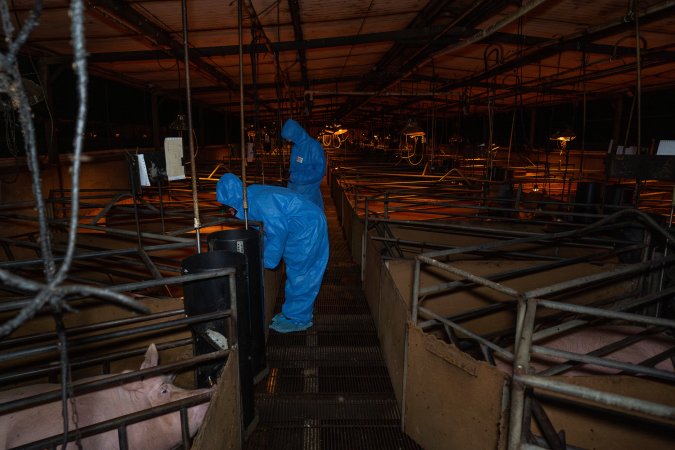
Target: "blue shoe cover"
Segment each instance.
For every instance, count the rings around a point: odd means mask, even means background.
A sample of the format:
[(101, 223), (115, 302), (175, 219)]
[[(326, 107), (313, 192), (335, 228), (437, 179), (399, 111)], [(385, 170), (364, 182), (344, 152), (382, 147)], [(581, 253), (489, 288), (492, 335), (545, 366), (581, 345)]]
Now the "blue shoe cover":
[(286, 319), (283, 313), (278, 313), (272, 318), (271, 323), (275, 323), (277, 321), (281, 319)]
[(313, 325), (312, 321), (306, 322), (297, 322), (287, 318), (279, 313), (273, 320), (269, 328), (280, 333), (288, 333), (302, 331), (311, 328)]

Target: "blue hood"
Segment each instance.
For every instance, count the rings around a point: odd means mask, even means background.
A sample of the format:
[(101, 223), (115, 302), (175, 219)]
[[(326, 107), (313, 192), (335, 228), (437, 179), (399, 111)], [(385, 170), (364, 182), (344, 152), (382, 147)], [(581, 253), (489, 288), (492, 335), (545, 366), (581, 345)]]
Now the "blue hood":
[(284, 124), (282, 128), (281, 133), (282, 138), (291, 141), (296, 144), (308, 139), (311, 139), (311, 137), (302, 127), (299, 123), (292, 119), (288, 119)]
[(227, 173), (222, 176), (217, 183), (216, 191), (217, 197), (217, 201), (222, 204), (233, 208), (237, 210), (236, 218), (243, 219), (243, 204), (242, 181), (235, 175), (231, 173)]

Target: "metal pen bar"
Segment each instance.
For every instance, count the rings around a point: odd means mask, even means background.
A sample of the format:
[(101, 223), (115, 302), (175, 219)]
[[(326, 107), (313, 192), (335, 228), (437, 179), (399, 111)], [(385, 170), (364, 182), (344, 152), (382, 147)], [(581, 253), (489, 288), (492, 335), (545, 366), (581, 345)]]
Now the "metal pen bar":
[[(132, 372), (127, 372), (87, 381), (73, 383), (73, 390), (75, 396), (115, 386), (120, 386), (127, 383), (168, 373), (178, 372), (184, 369), (225, 358), (229, 354), (229, 350), (222, 350), (214, 352), (196, 356), (192, 358), (164, 365), (147, 368)], [(0, 404), (0, 415), (4, 415), (14, 411), (54, 401), (61, 401), (61, 392), (57, 390), (15, 400)]]
[(650, 317), (637, 314), (614, 311), (605, 309), (564, 303), (548, 300), (538, 300), (538, 305), (555, 310), (584, 314), (605, 318), (623, 320), (648, 325), (661, 326), (669, 328), (675, 328), (675, 320), (664, 319), (655, 317)]
[(638, 263), (623, 267), (618, 267), (608, 271), (574, 279), (551, 285), (525, 292), (524, 294), (526, 298), (536, 298), (561, 292), (570, 289), (580, 287), (601, 281), (607, 281), (616, 278), (628, 275), (635, 274), (675, 261), (675, 256)]
[(496, 283), (485, 278), (477, 276), (461, 269), (445, 264), (423, 255), (417, 255), (415, 258), (425, 263), (462, 277), (480, 285), (488, 287), (499, 292), (515, 298), (520, 296), (520, 292), (506, 286)]
[[(92, 225), (80, 224), (77, 226), (80, 228), (100, 231), (110, 235), (116, 235), (124, 237), (136, 238), (138, 234), (136, 231), (126, 230)], [(145, 232), (141, 232), (141, 237), (145, 239), (152, 239), (160, 241), (183, 243), (188, 242), (194, 244), (193, 239), (176, 237), (168, 235)], [(55, 223), (63, 223), (63, 221), (58, 221)]]
[[(529, 366), (531, 341), (536, 313), (536, 302), (531, 299), (526, 300), (520, 299), (518, 303), (518, 315), (524, 317), (522, 324), (519, 324), (517, 332), (518, 339), (515, 343), (515, 359), (513, 365), (513, 374), (527, 373)], [(525, 385), (514, 380), (511, 384), (510, 411), (508, 439), (508, 450), (515, 450), (519, 448), (519, 444), (523, 441), (523, 432), (530, 429), (530, 423), (524, 423), (524, 419), (527, 415), (525, 409)]]
[[(614, 303), (610, 308), (601, 311), (620, 311), (634, 308), (651, 303), (661, 298), (675, 294), (675, 287), (639, 298), (631, 298)], [(532, 341), (536, 342), (540, 340), (587, 324), (589, 320), (575, 319), (562, 324), (558, 324), (549, 328), (542, 329), (534, 333)], [(552, 302), (548, 300), (544, 302)]]
[[(503, 272), (484, 276), (487, 280), (496, 281), (543, 271), (587, 261), (590, 259), (589, 256), (581, 256), (579, 257), (565, 259), (559, 258), (552, 262), (530, 267), (515, 270), (511, 270)], [(438, 284), (420, 289), (420, 296), (431, 294), (438, 293), (448, 290), (467, 285), (466, 281), (461, 280)], [(593, 255), (593, 258), (608, 256), (614, 252), (608, 252), (600, 255)]]
[[(164, 331), (175, 328), (180, 328), (191, 324), (224, 318), (230, 316), (230, 311), (228, 310), (187, 317), (172, 321), (163, 322), (135, 328), (122, 330), (78, 339), (70, 340), (69, 345), (71, 351), (75, 351), (76, 347), (100, 342), (113, 339), (132, 336), (145, 333), (160, 331)], [(13, 359), (47, 353), (60, 350), (58, 343), (52, 344), (9, 352), (0, 353), (0, 362), (9, 361)]]
[[(129, 292), (146, 288), (187, 282), (229, 275), (236, 270), (232, 268), (224, 268), (207, 272), (178, 276), (156, 280), (150, 280), (139, 282), (116, 285), (106, 287), (106, 289), (116, 292)], [(30, 300), (21, 300), (17, 301), (0, 303), (0, 312), (20, 309), (32, 302)]]
[[(77, 327), (69, 328), (68, 333), (70, 338), (76, 335), (111, 328), (138, 323), (184, 314), (184, 309), (176, 309), (142, 316), (115, 320)], [(20, 345), (24, 345), (36, 342), (57, 338), (56, 332), (48, 332), (7, 339), (0, 341), (0, 348), (7, 347), (15, 347)]]
[(514, 359), (514, 354), (486, 339), (455, 323), (450, 321), (428, 309), (422, 307), (418, 308), (420, 315), (431, 317), (440, 322), (447, 325), (456, 330), (468, 336), (503, 356), (510, 361)]
[(562, 359), (568, 361), (576, 361), (588, 364), (617, 369), (633, 374), (642, 374), (670, 382), (675, 382), (675, 373), (663, 371), (649, 367), (644, 367), (633, 364), (616, 361), (588, 355), (577, 354), (572, 352), (564, 351), (536, 345), (533, 345), (531, 349), (533, 354), (548, 356)]
[[(86, 356), (70, 360), (71, 369), (75, 369), (99, 365), (108, 366), (108, 370), (103, 370), (104, 373), (109, 373), (109, 366), (111, 362), (142, 355), (147, 351), (147, 347), (143, 347), (126, 351), (118, 352), (97, 357)], [(43, 376), (60, 371), (60, 363), (52, 363), (43, 366), (21, 371), (21, 370), (10, 373), (3, 373), (0, 377), (0, 385), (9, 383), (14, 381)], [(158, 351), (160, 351), (193, 344), (193, 338), (186, 338), (173, 341), (156, 344)]]
[[(213, 394), (213, 390), (199, 394), (134, 413), (129, 414), (113, 419), (87, 426), (79, 429), (80, 436), (84, 438), (99, 434), (124, 427), (128, 427), (129, 425), (147, 420), (204, 403), (210, 400)], [(63, 439), (62, 435), (57, 435), (19, 447), (22, 450), (42, 450), (61, 443)], [(73, 436), (69, 438), (69, 442), (77, 438), (73, 432)]]
[(538, 388), (587, 400), (609, 406), (617, 407), (628, 410), (646, 414), (671, 420), (675, 419), (675, 407), (660, 404), (617, 394), (613, 394), (584, 387), (553, 380), (549, 378), (530, 375), (514, 375), (514, 381), (521, 383), (534, 388)]

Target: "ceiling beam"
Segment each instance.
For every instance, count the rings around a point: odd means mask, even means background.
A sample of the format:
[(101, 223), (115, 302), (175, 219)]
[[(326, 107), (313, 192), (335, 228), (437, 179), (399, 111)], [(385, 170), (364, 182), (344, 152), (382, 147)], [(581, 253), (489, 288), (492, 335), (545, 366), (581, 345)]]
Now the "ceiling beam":
[[(554, 40), (550, 40), (548, 45), (544, 45), (517, 58), (491, 68), (479, 74), (462, 79), (439, 88), (439, 90), (451, 90), (509, 72), (529, 64), (535, 63), (543, 59), (567, 51), (572, 50), (584, 52), (588, 46), (589, 51), (600, 48), (599, 44), (592, 44), (593, 41), (617, 34), (625, 30), (634, 28), (634, 22), (626, 22), (623, 16), (606, 24), (579, 32)], [(666, 1), (647, 9), (639, 19), (641, 23), (661, 18), (665, 12), (675, 10), (675, 1)], [(630, 53), (630, 49), (624, 48), (622, 52), (625, 56)], [(604, 46), (607, 52), (612, 46)]]
[[(298, 0), (288, 0), (288, 3), (292, 20), (295, 40), (297, 42), (303, 42), (304, 40), (300, 12), (300, 8)], [(309, 89), (309, 80), (307, 68), (307, 62), (305, 48), (299, 47), (297, 51), (298, 55), (298, 59), (300, 66), (302, 83), (305, 89)]]
[[(438, 40), (449, 36), (453, 37), (453, 30), (458, 27), (463, 29), (477, 25), (500, 11), (511, 2), (507, 0), (492, 1), (486, 0), (473, 3), (463, 12), (455, 17), (437, 34), (420, 48), (413, 48), (403, 45), (394, 46), (375, 66), (375, 70), (360, 85), (358, 90), (375, 91), (381, 91), (399, 82), (409, 75), (411, 71), (421, 63), (426, 62), (430, 55), (438, 53), (440, 48), (447, 48), (446, 44), (441, 44)], [(338, 117), (345, 117), (369, 101), (369, 97), (353, 99), (345, 103), (339, 112)], [(428, 16), (425, 10), (422, 10), (411, 25), (411, 29), (417, 26), (421, 20), (436, 20), (435, 16)], [(451, 46), (462, 45), (463, 39), (454, 39)], [(483, 29), (466, 38), (471, 39), (480, 34)], [(545, 0), (539, 0), (529, 3), (535, 5)], [(530, 6), (523, 6), (519, 10), (530, 9)], [(491, 34), (493, 34), (498, 30), (494, 29)]]
[[(180, 61), (184, 60), (184, 50), (183, 43), (178, 41), (167, 31), (153, 23), (127, 3), (113, 0), (89, 0), (90, 11), (100, 9), (105, 13), (112, 14), (132, 27), (136, 29), (155, 42), (157, 46), (163, 47), (176, 59)], [(197, 55), (190, 53), (189, 58), (190, 62), (196, 69), (205, 74), (234, 91), (238, 90), (238, 84), (220, 71)]]
[[(626, 56), (635, 54), (635, 48), (595, 44), (593, 41), (617, 34), (634, 27), (634, 22), (626, 22), (623, 16), (605, 24), (553, 40), (547, 40), (547, 43), (542, 43), (532, 51), (524, 53), (522, 57), (511, 60), (492, 67), (474, 75), (440, 85), (436, 89), (440, 94), (469, 86), (480, 86), (496, 76), (509, 73), (529, 64), (537, 63), (543, 59), (568, 51), (609, 54), (615, 56)], [(645, 11), (639, 19), (642, 24), (662, 17), (664, 13), (675, 10), (675, 2), (668, 0), (652, 6)], [(537, 88), (543, 92), (556, 86), (566, 83), (557, 83), (545, 85), (541, 83)], [(402, 107), (410, 107), (420, 100), (413, 99), (403, 103)], [(665, 52), (655, 50), (662, 58), (670, 58)], [(585, 77), (590, 80), (593, 73), (586, 73)], [(649, 52), (643, 51), (643, 56)], [(515, 87), (514, 91), (519, 88)]]
[[(419, 29), (382, 32), (329, 38), (321, 38), (299, 41), (292, 41), (261, 43), (253, 45), (244, 43), (243, 53), (249, 53), (253, 51), (260, 54), (271, 53), (275, 55), (284, 52), (313, 49), (322, 49), (334, 47), (386, 42), (416, 46), (425, 44), (439, 34), (443, 27), (435, 25)], [(88, 59), (89, 63), (129, 62), (151, 60), (172, 60), (176, 57), (165, 50), (144, 50), (136, 51), (90, 53)], [(527, 47), (542, 45), (550, 40), (538, 37), (497, 32), (488, 39), (485, 43), (492, 43), (520, 45)], [(234, 56), (239, 54), (239, 45), (234, 45), (223, 46), (201, 47), (189, 49), (190, 56), (203, 58), (225, 56)], [(477, 29), (462, 27), (455, 27), (442, 37), (435, 40), (435, 44), (444, 45), (450, 44), (477, 33)], [(587, 52), (592, 53), (612, 54), (617, 47), (606, 45), (587, 44)], [(61, 56), (46, 56), (42, 59), (48, 64), (66, 64), (72, 62), (72, 56), (68, 55)], [(618, 47), (619, 51), (625, 47)]]
[[(269, 46), (263, 43), (252, 46), (246, 43), (243, 47), (243, 52), (248, 53), (253, 50), (257, 53), (275, 53), (335, 47), (385, 42), (393, 42), (411, 45), (420, 45), (437, 35), (442, 27), (436, 26), (417, 29), (369, 33), (359, 35), (312, 39), (299, 41), (270, 42)], [(113, 62), (174, 59), (176, 58), (165, 50), (145, 50), (136, 51), (91, 53), (88, 58), (88, 62)], [(210, 57), (239, 55), (239, 45), (228, 45), (226, 46), (218, 46), (194, 48), (189, 49), (191, 57)], [(453, 42), (460, 38), (472, 35), (477, 30), (457, 28), (448, 39), (452, 38)], [(52, 60), (46, 59), (51, 64), (71, 62), (72, 56), (54, 56)], [(505, 35), (501, 38), (506, 42), (513, 42), (514, 36)], [(530, 42), (534, 46), (539, 40)]]

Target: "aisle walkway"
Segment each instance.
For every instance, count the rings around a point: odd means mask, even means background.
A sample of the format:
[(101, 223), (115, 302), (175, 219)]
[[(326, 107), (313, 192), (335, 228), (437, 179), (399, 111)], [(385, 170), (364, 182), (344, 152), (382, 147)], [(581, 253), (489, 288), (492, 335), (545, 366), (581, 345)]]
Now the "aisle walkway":
[[(278, 449), (301, 450), (420, 449), (417, 445), (400, 431), (400, 414), (380, 349), (374, 324), (360, 286), (359, 269), (352, 261), (336, 215), (334, 203), (324, 191), (325, 209), (328, 221), (331, 254), (320, 292), (315, 305), (314, 325), (309, 331), (284, 335), (270, 331), (267, 347), (267, 355), (270, 372), (268, 378), (257, 385), (255, 402), (259, 417), (258, 425), (245, 444), (245, 449)], [(275, 314), (279, 310), (284, 298), (278, 298)]]

